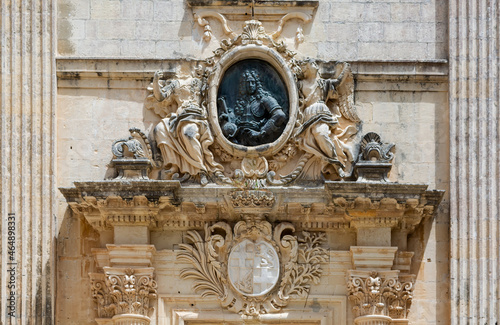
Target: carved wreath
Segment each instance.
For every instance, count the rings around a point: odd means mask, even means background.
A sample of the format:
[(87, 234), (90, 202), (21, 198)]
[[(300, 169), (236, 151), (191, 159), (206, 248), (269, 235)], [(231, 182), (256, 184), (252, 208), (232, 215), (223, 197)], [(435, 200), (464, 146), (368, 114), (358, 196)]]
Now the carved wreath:
[[(224, 222), (219, 222), (211, 226), (205, 225), (204, 238), (198, 231), (189, 231), (186, 238), (192, 244), (181, 244), (178, 259), (193, 266), (183, 269), (180, 274), (183, 279), (195, 279), (193, 289), (203, 296), (216, 296), (220, 301), (222, 306), (234, 312), (249, 316), (256, 316), (260, 314), (277, 312), (287, 305), (292, 296), (304, 297), (308, 295), (312, 284), (318, 284), (322, 273), (321, 263), (327, 262), (327, 251), (321, 246), (326, 237), (324, 233), (311, 233), (304, 231), (299, 236), (293, 235), (295, 229), (293, 225), (285, 222), (279, 224), (273, 228), (269, 222), (253, 218), (249, 218), (236, 224), (233, 232), (230, 225)], [(231, 279), (229, 267), (231, 253), (244, 243), (256, 243), (269, 248), (271, 255), (273, 247), (279, 260), (279, 274), (276, 278), (275, 284), (270, 284), (269, 290), (251, 294), (251, 289), (247, 293), (237, 288), (239, 284)], [(273, 258), (265, 259), (263, 263), (273, 263)]]

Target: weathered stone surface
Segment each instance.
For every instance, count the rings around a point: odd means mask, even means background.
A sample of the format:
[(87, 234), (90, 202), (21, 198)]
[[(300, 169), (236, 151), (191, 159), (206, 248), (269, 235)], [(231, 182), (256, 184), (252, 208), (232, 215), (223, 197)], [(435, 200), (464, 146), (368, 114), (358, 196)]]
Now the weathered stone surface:
[[(127, 130), (138, 127), (147, 137), (163, 118), (145, 107), (146, 89), (159, 69), (166, 80), (187, 78), (226, 39), (235, 39), (252, 15), (251, 1), (57, 0), (2, 3), (2, 88), (1, 139), (2, 157), (1, 182), (2, 238), (8, 238), (8, 212), (16, 212), (18, 240), (16, 249), (19, 265), (17, 296), (19, 309), (17, 318), (6, 318), (8, 242), (2, 241), (1, 323), (92, 324), (97, 315), (92, 298), (89, 273), (103, 273), (102, 266), (109, 266), (111, 250), (123, 266), (135, 259), (135, 268), (152, 267), (160, 296), (150, 317), (129, 315), (95, 319), (100, 324), (142, 323), (160, 324), (241, 322), (241, 316), (221, 307), (218, 300), (196, 296), (190, 279), (180, 280), (177, 274), (190, 265), (176, 260), (180, 242), (187, 245), (186, 232), (196, 230), (203, 236), (204, 225), (223, 221), (233, 226), (244, 213), (265, 215), (273, 225), (289, 221), (300, 231), (325, 232), (329, 263), (321, 263), (322, 275), (307, 298), (293, 297), (286, 308), (288, 320), (302, 324), (354, 324), (353, 301), (349, 301), (345, 275), (355, 270), (350, 252), (355, 248), (389, 268), (390, 260), (377, 255), (377, 250), (397, 247), (390, 272), (415, 276), (411, 312), (399, 320), (397, 315), (361, 316), (355, 321), (401, 324), (495, 323), (498, 319), (497, 237), (498, 155), (498, 52), (498, 6), (494, 1), (394, 0), (372, 1), (255, 1), (254, 16), (275, 41), (283, 40), (287, 49), (298, 53), (293, 58), (315, 57), (321, 80), (337, 79), (341, 66), (336, 61), (349, 61), (360, 126), (358, 139), (374, 131), (386, 143), (396, 143), (390, 163), (380, 162), (376, 169), (367, 159), (361, 178), (377, 185), (343, 182), (323, 184), (322, 178), (308, 184), (276, 185), (268, 191), (255, 181), (250, 188), (209, 183), (202, 189), (194, 182), (156, 181), (165, 177), (165, 171), (157, 167), (159, 150), (154, 137), (149, 136), (150, 156), (143, 160), (134, 149)], [(238, 165), (228, 156), (219, 162), (229, 170), (240, 169), (245, 177), (257, 178), (284, 163), (298, 163), (298, 156), (286, 142), (282, 150), (272, 154), (276, 159), (240, 154)], [(259, 323), (284, 322), (284, 312), (259, 315)], [(126, 152), (112, 157), (110, 149), (117, 139), (126, 139), (115, 144)], [(127, 244), (156, 247), (143, 255)], [(451, 185), (451, 196), (427, 189), (448, 190)], [(60, 186), (67, 200), (54, 190)], [(209, 146), (218, 155), (221, 148)], [(140, 146), (147, 152), (146, 140)]]

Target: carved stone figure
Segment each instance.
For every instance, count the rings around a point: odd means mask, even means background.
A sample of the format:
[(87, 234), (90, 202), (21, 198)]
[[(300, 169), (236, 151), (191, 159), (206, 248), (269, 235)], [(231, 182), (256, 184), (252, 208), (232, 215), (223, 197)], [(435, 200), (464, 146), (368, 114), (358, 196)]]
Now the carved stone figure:
[[(343, 130), (339, 127), (339, 118), (343, 116), (348, 119), (355, 122), (360, 121), (353, 109), (351, 103), (341, 103), (340, 100), (348, 100), (347, 96), (339, 96), (338, 87), (346, 81), (346, 74), (350, 72), (347, 64), (345, 64), (337, 78), (331, 79), (324, 79), (319, 76), (319, 69), (315, 61), (311, 59), (304, 60), (301, 66), (303, 73), (302, 79), (298, 82), (299, 90), (303, 99), (302, 107), (303, 123), (295, 135), (300, 137), (299, 144), (300, 148), (306, 152), (314, 156), (322, 159), (321, 168), (322, 169), (329, 164), (333, 165), (340, 177), (346, 176), (345, 171), (346, 163), (354, 161), (353, 153), (353, 149), (343, 141), (357, 132), (356, 127), (350, 126)], [(332, 105), (332, 110), (327, 104), (329, 100), (338, 101)]]
[(249, 146), (255, 146), (271, 142), (277, 139), (281, 133), (287, 120), (287, 117), (283, 109), (271, 92), (265, 90), (261, 82), (259, 74), (256, 70), (244, 70), (240, 78), (239, 94), (234, 107), (228, 107), (224, 96), (218, 98), (218, 106), (222, 112), (219, 116), (219, 120), (224, 136), (233, 143)]
[(165, 100), (170, 107), (177, 107), (176, 113), (170, 113), (155, 127), (155, 137), (163, 159), (164, 167), (169, 168), (171, 173), (181, 173), (193, 176), (199, 175), (203, 186), (208, 182), (207, 174), (222, 170), (222, 166), (215, 161), (212, 153), (208, 148), (213, 142), (213, 137), (210, 131), (205, 110), (200, 106), (199, 97), (201, 81), (197, 78), (189, 78), (177, 80), (162, 81), (163, 76), (162, 72), (155, 72), (152, 88), (154, 98), (160, 102)]

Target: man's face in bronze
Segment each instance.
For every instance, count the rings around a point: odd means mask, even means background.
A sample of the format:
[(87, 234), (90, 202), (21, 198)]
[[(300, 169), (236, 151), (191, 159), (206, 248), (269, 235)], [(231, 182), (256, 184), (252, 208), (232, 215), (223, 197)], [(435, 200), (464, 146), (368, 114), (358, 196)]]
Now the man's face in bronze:
[(246, 80), (246, 89), (248, 94), (252, 95), (256, 92), (257, 86), (256, 81), (253, 77), (249, 76)]

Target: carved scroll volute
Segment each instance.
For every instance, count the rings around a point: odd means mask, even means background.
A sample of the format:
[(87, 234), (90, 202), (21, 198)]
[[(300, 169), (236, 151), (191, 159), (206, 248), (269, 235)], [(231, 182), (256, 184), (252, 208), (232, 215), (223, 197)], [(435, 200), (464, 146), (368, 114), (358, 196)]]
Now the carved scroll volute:
[[(297, 262), (298, 245), (297, 238), (292, 235), (295, 231), (295, 227), (291, 223), (283, 222), (276, 226), (274, 232), (274, 241), (279, 244), (283, 260), (293, 262)], [(286, 234), (286, 230), (290, 232), (290, 234)]]
[[(205, 240), (208, 244), (208, 248), (210, 252), (210, 256), (217, 258), (220, 256), (225, 256), (228, 250), (228, 245), (232, 242), (233, 238), (232, 229), (227, 223), (223, 222), (219, 222), (209, 227), (207, 224), (205, 227)], [(223, 232), (224, 236), (219, 233)]]

